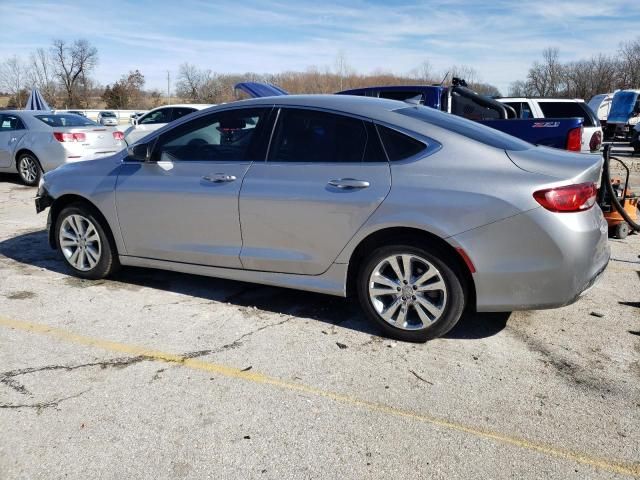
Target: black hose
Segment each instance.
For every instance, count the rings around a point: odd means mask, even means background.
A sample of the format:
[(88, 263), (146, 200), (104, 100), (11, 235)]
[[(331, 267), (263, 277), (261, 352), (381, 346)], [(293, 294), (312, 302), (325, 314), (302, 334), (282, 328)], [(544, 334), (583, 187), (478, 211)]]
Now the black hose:
[[(633, 230), (640, 231), (640, 224), (633, 221), (619, 201), (611, 183), (610, 174), (610, 145), (605, 146), (604, 158), (603, 175), (602, 180), (607, 191), (611, 199), (612, 204), (616, 210), (630, 226)], [(624, 193), (626, 196), (627, 189), (625, 189)]]

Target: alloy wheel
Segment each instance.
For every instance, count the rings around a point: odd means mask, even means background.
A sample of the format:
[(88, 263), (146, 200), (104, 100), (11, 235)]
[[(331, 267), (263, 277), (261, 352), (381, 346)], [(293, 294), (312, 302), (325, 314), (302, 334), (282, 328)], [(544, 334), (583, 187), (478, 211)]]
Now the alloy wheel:
[(39, 167), (35, 159), (28, 155), (26, 155), (20, 158), (19, 166), (20, 174), (24, 181), (30, 184), (34, 183), (38, 176), (38, 171)]
[(412, 254), (400, 254), (387, 257), (378, 263), (370, 275), (368, 286), (369, 299), (375, 310), (382, 319), (394, 327), (406, 330), (417, 330), (427, 328), (443, 316), (447, 301), (447, 286), (442, 275), (432, 263), (422, 257)]
[(61, 224), (59, 234), (59, 245), (67, 261), (75, 268), (81, 271), (88, 271), (94, 268), (100, 260), (102, 252), (102, 247), (100, 237), (94, 224), (88, 219), (82, 215), (75, 214), (65, 217)]

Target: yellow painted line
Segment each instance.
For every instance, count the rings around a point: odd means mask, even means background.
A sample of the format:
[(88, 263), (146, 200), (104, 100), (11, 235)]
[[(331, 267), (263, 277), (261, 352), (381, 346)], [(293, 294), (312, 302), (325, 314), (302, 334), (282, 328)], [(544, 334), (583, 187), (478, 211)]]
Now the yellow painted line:
[(640, 478), (640, 463), (626, 463), (590, 455), (491, 430), (437, 417), (427, 414), (397, 408), (380, 403), (364, 400), (345, 394), (331, 392), (314, 387), (279, 379), (251, 371), (244, 371), (231, 367), (137, 346), (90, 337), (46, 325), (15, 320), (0, 316), (0, 326), (43, 335), (74, 344), (94, 347), (109, 351), (147, 357), (149, 360), (176, 363), (188, 368), (260, 384), (272, 385), (281, 389), (300, 392), (329, 399), (333, 401), (393, 416), (405, 418), (447, 429), (465, 433), (473, 436), (567, 460), (623, 475)]

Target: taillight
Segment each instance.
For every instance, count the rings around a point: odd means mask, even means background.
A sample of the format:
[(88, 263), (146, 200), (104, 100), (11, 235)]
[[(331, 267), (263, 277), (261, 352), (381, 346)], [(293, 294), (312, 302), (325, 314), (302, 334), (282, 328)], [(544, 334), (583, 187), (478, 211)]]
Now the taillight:
[(572, 151), (581, 151), (582, 137), (582, 131), (583, 129), (582, 126), (569, 130), (567, 138), (566, 149)]
[(113, 134), (114, 139), (118, 141), (120, 141), (124, 140), (124, 136), (123, 132), (119, 131), (114, 131)]
[(590, 140), (589, 146), (591, 151), (598, 151), (600, 148), (602, 141), (602, 133), (599, 131), (595, 131), (597, 132), (594, 132)]
[(559, 187), (536, 191), (533, 195), (537, 202), (546, 209), (553, 212), (575, 212), (584, 211), (589, 209), (596, 203), (597, 188), (594, 183), (588, 182), (579, 184)]
[(77, 133), (57, 132), (53, 132), (53, 135), (56, 140), (60, 142), (84, 142), (86, 139), (86, 135), (83, 133)]

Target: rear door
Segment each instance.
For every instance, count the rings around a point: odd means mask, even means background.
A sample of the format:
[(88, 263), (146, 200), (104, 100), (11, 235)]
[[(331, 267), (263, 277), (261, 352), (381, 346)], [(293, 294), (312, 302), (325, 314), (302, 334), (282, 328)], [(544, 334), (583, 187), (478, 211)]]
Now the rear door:
[(244, 269), (317, 275), (327, 270), (347, 243), (386, 197), (391, 187), (390, 167), (373, 124), (361, 119), (324, 111), (292, 107), (280, 109), (267, 162), (254, 162), (245, 176), (240, 197), (240, 212), (243, 240), (241, 259)]
[(266, 144), (262, 134), (270, 108), (231, 109), (196, 118), (167, 131), (159, 137), (153, 151), (151, 162), (124, 162), (119, 172), (116, 190), (116, 206), (127, 255), (185, 263), (234, 268), (240, 268), (241, 236), (238, 209), (238, 197), (243, 178), (252, 161), (265, 158)]
[(0, 168), (11, 168), (14, 150), (20, 139), (26, 132), (23, 122), (16, 115), (10, 114), (0, 114)]

